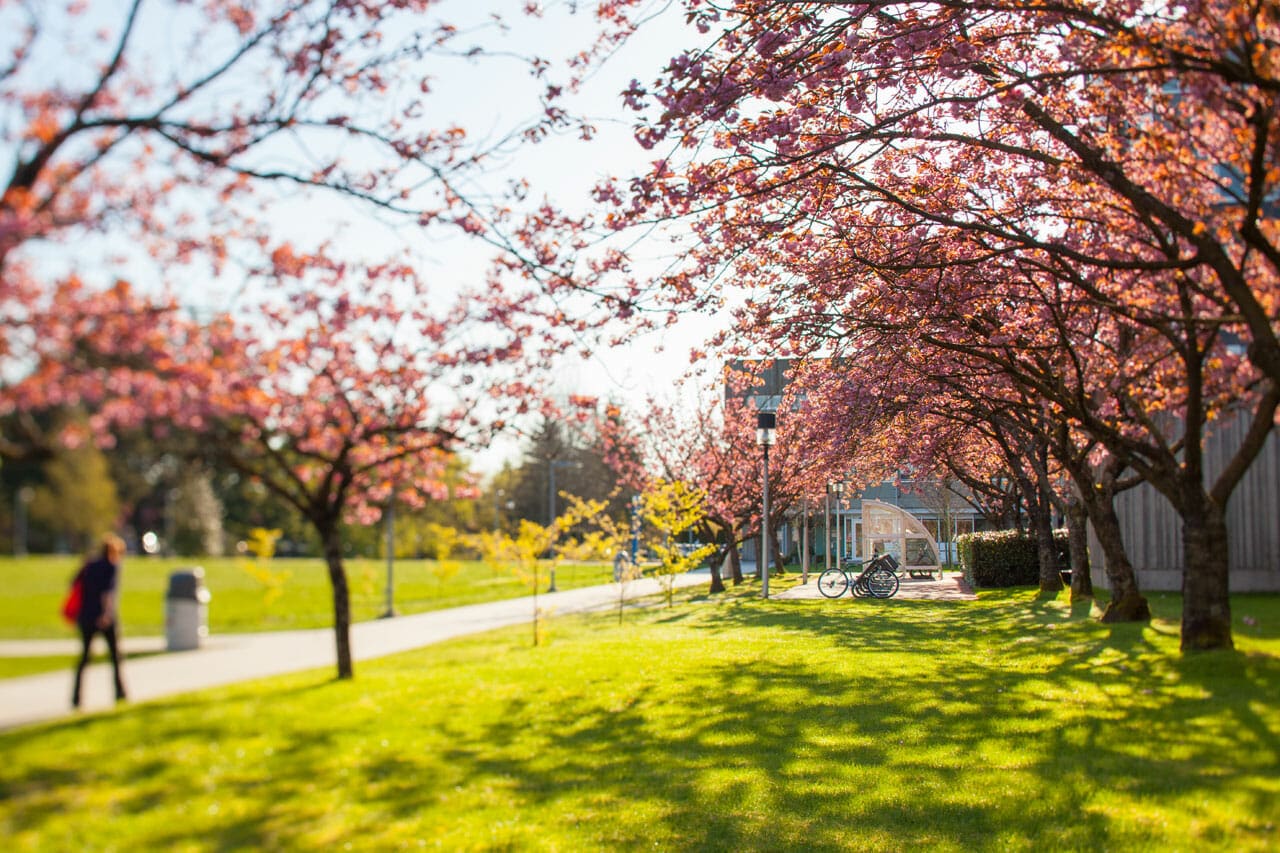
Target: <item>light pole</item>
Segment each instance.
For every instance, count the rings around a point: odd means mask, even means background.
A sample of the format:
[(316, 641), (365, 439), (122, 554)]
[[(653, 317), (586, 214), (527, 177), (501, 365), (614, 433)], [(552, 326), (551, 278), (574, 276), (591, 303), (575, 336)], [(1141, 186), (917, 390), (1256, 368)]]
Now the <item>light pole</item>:
[(501, 489), (496, 489), (493, 494), (493, 510), (494, 514), (493, 521), (493, 532), (497, 533), (500, 525), (501, 515), (500, 499), (505, 496), (505, 490)]
[(832, 543), (830, 519), (832, 509), (831, 505), (833, 492), (833, 484), (829, 482), (826, 485), (826, 490), (824, 512), (824, 551), (825, 569), (832, 569)]
[(394, 495), (388, 499), (384, 515), (386, 562), (386, 587), (385, 591), (386, 603), (385, 611), (381, 614), (382, 618), (390, 618), (396, 615), (394, 607), (394, 561), (395, 545), (394, 522), (395, 506)]
[(808, 512), (807, 497), (802, 500), (802, 525), (801, 529), (802, 539), (802, 584), (807, 584), (809, 576), (810, 553), (809, 517)]
[(830, 491), (834, 498), (834, 510), (836, 525), (836, 564), (838, 568), (843, 565), (843, 543), (842, 520), (840, 512), (844, 486), (843, 482), (837, 481), (830, 485)]
[(176, 533), (175, 503), (179, 490), (175, 487), (165, 490), (165, 533), (164, 552), (166, 556), (172, 556), (176, 554), (175, 543)]
[(762, 598), (769, 599), (769, 550), (768, 546), (769, 534), (769, 474), (768, 461), (769, 447), (775, 443), (776, 435), (776, 414), (771, 412), (760, 412), (757, 416), (757, 429), (756, 433), (757, 443), (763, 450), (762, 526), (761, 543), (761, 556)]
[[(549, 507), (548, 530), (554, 527), (556, 519), (556, 468), (576, 467), (575, 463), (565, 460), (548, 459), (549, 477)], [(555, 562), (553, 558), (550, 570), (550, 582), (547, 592), (557, 592)]]
[(630, 522), (631, 542), (630, 551), (632, 571), (635, 572), (638, 565), (638, 553), (642, 500), (640, 494), (634, 494), (630, 500), (631, 517)]
[(29, 505), (34, 496), (34, 489), (29, 486), (22, 486), (16, 492), (14, 554), (18, 556), (25, 556), (28, 552), (28, 531)]

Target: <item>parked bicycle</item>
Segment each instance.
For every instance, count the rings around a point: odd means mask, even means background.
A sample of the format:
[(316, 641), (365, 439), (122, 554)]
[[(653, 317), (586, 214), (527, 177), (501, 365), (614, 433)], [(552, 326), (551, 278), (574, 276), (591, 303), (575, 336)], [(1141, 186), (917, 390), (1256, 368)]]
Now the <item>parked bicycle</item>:
[(898, 567), (898, 561), (890, 554), (881, 554), (874, 557), (864, 565), (856, 561), (849, 561), (842, 567), (835, 567), (825, 570), (818, 579), (818, 591), (825, 597), (834, 599), (842, 596), (851, 589), (855, 597), (892, 598), (899, 589), (899, 579), (895, 572)]

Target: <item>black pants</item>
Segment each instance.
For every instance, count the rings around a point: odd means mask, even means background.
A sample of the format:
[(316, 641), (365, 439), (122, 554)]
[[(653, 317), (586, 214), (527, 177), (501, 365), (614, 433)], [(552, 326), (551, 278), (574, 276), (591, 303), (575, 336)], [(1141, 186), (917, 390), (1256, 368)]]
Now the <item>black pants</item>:
[(76, 669), (72, 701), (72, 705), (78, 707), (80, 703), (82, 674), (89, 661), (92, 641), (95, 634), (101, 633), (106, 641), (111, 660), (117, 701), (125, 699), (126, 694), (121, 675), (117, 628), (114, 620), (104, 628), (94, 624), (79, 623), (82, 642), (82, 651)]

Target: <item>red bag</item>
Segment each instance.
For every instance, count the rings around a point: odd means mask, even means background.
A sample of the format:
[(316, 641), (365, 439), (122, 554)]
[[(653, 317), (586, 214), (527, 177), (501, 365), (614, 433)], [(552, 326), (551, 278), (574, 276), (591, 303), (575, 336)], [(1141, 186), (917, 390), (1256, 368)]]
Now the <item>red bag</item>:
[(75, 576), (61, 609), (64, 619), (71, 623), (75, 623), (81, 610), (82, 600), (83, 571)]

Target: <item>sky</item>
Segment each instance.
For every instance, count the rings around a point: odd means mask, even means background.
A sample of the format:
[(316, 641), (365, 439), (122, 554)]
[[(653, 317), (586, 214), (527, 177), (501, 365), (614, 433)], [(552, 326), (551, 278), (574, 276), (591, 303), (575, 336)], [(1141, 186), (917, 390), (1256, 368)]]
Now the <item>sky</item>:
[[(569, 101), (571, 109), (596, 117), (597, 135), (588, 142), (568, 135), (519, 152), (506, 171), (493, 171), (484, 178), (495, 189), (513, 175), (528, 175), (535, 190), (570, 208), (586, 202), (590, 188), (603, 176), (641, 173), (656, 154), (644, 150), (632, 139), (632, 116), (623, 112), (620, 94), (633, 78), (651, 81), (681, 44), (689, 42), (679, 7), (658, 1), (653, 8), (666, 9), (599, 69)], [(350, 247), (358, 246), (371, 259), (409, 245), (416, 265), (437, 280), (442, 291), (451, 292), (471, 286), (481, 278), (491, 250), (471, 240), (434, 235), (428, 241), (408, 227), (375, 217), (347, 200), (279, 196), (272, 229), (303, 243), (320, 235), (340, 234)], [(689, 352), (717, 330), (714, 318), (688, 317), (671, 327), (613, 349), (595, 348), (591, 359), (568, 358), (554, 370), (556, 395), (583, 394), (640, 406), (648, 395), (664, 401), (692, 400), (692, 391), (677, 390), (674, 382), (689, 369)], [(440, 65), (431, 107), (436, 126), (455, 122), (481, 135), (499, 132), (527, 115), (541, 86), (513, 61), (460, 59)], [(512, 0), (447, 0), (436, 14), (464, 29), (483, 22), (492, 10), (503, 13), (512, 26), (506, 35), (496, 40), (486, 37), (490, 46), (523, 54), (534, 53), (558, 62), (587, 46), (594, 26), (587, 2), (577, 15), (567, 17), (552, 8), (542, 22), (527, 19)], [(93, 268), (86, 257), (112, 258), (98, 266), (104, 284), (122, 274), (144, 289), (164, 287), (165, 271), (148, 270), (142, 256), (121, 263), (113, 257), (129, 252), (109, 238), (77, 242), (74, 254), (52, 246), (40, 260), (54, 275), (73, 266)], [(182, 12), (154, 3), (143, 7), (162, 14), (147, 20), (144, 43), (153, 46), (156, 68), (184, 61), (190, 47), (170, 33), (180, 32)], [(181, 298), (201, 314), (227, 310), (245, 296), (242, 281), (196, 277), (184, 281)], [(490, 474), (518, 455), (517, 443), (509, 439), (471, 457), (478, 471)], [(124, 3), (107, 0), (90, 4), (82, 27), (117, 26)], [(665, 264), (666, 243), (657, 241), (637, 255), (656, 272)], [(75, 73), (62, 52), (54, 48), (43, 60), (50, 76)], [(403, 80), (398, 86), (417, 88), (417, 80)]]
[[(634, 78), (646, 82), (654, 79), (681, 45), (690, 43), (691, 35), (678, 5), (656, 4), (665, 11), (649, 22), (585, 84), (582, 94), (570, 102), (588, 114), (600, 117), (597, 136), (587, 143), (570, 136), (531, 151), (523, 169), (560, 201), (584, 197), (601, 177), (641, 173), (659, 153), (643, 149), (633, 138), (634, 113), (623, 111), (620, 94)], [(585, 394), (641, 408), (649, 396), (663, 403), (690, 406), (707, 393), (695, 383), (677, 387), (677, 381), (691, 369), (690, 350), (703, 347), (724, 321), (715, 317), (689, 314), (670, 327), (643, 335), (626, 345), (609, 349), (594, 347), (592, 359), (583, 360), (568, 356), (555, 372), (554, 395)], [(535, 35), (538, 52), (568, 54), (577, 49), (588, 27), (576, 33), (556, 26)], [(518, 458), (518, 443), (510, 438), (498, 441), (489, 452), (473, 456), (477, 470), (493, 474), (505, 460)], [(641, 269), (646, 262), (657, 274), (669, 261), (669, 244), (657, 233), (647, 246), (637, 247), (636, 257)], [(485, 85), (510, 86), (495, 67)], [(473, 247), (458, 246), (461, 254)]]
[[(530, 177), (537, 190), (548, 192), (557, 202), (573, 206), (575, 200), (586, 200), (591, 189), (602, 177), (642, 173), (657, 154), (643, 149), (633, 138), (634, 114), (623, 111), (620, 94), (634, 77), (644, 82), (655, 78), (676, 50), (690, 39), (679, 6), (659, 3), (654, 7), (666, 10), (649, 22), (593, 75), (569, 102), (571, 108), (596, 118), (597, 135), (588, 142), (571, 135), (522, 151), (512, 170)], [(594, 347), (590, 360), (567, 356), (554, 370), (553, 396), (587, 395), (640, 407), (649, 396), (664, 402), (692, 405), (698, 393), (694, 387), (677, 387), (676, 383), (690, 368), (689, 350), (701, 347), (720, 325), (719, 319), (699, 315), (682, 317), (674, 326), (640, 336), (627, 345), (611, 348)], [(564, 17), (551, 16), (541, 25), (523, 19), (511, 32), (511, 42), (548, 57), (567, 56), (580, 49), (590, 37), (590, 16), (579, 15), (576, 28), (567, 25)], [(480, 273), (488, 256), (479, 246), (455, 239), (447, 252), (435, 253), (425, 261), (460, 274), (458, 284)], [(500, 91), (520, 110), (522, 74), (513, 76), (501, 63), (472, 66), (471, 92)], [(473, 127), (499, 127), (517, 116), (495, 113), (492, 100), (465, 98), (455, 104), (462, 122)], [(510, 436), (498, 439), (488, 451), (471, 455), (475, 469), (493, 475), (505, 462), (519, 459), (519, 439)], [(659, 236), (647, 247), (638, 248), (637, 259), (657, 272), (668, 262), (668, 246)]]

